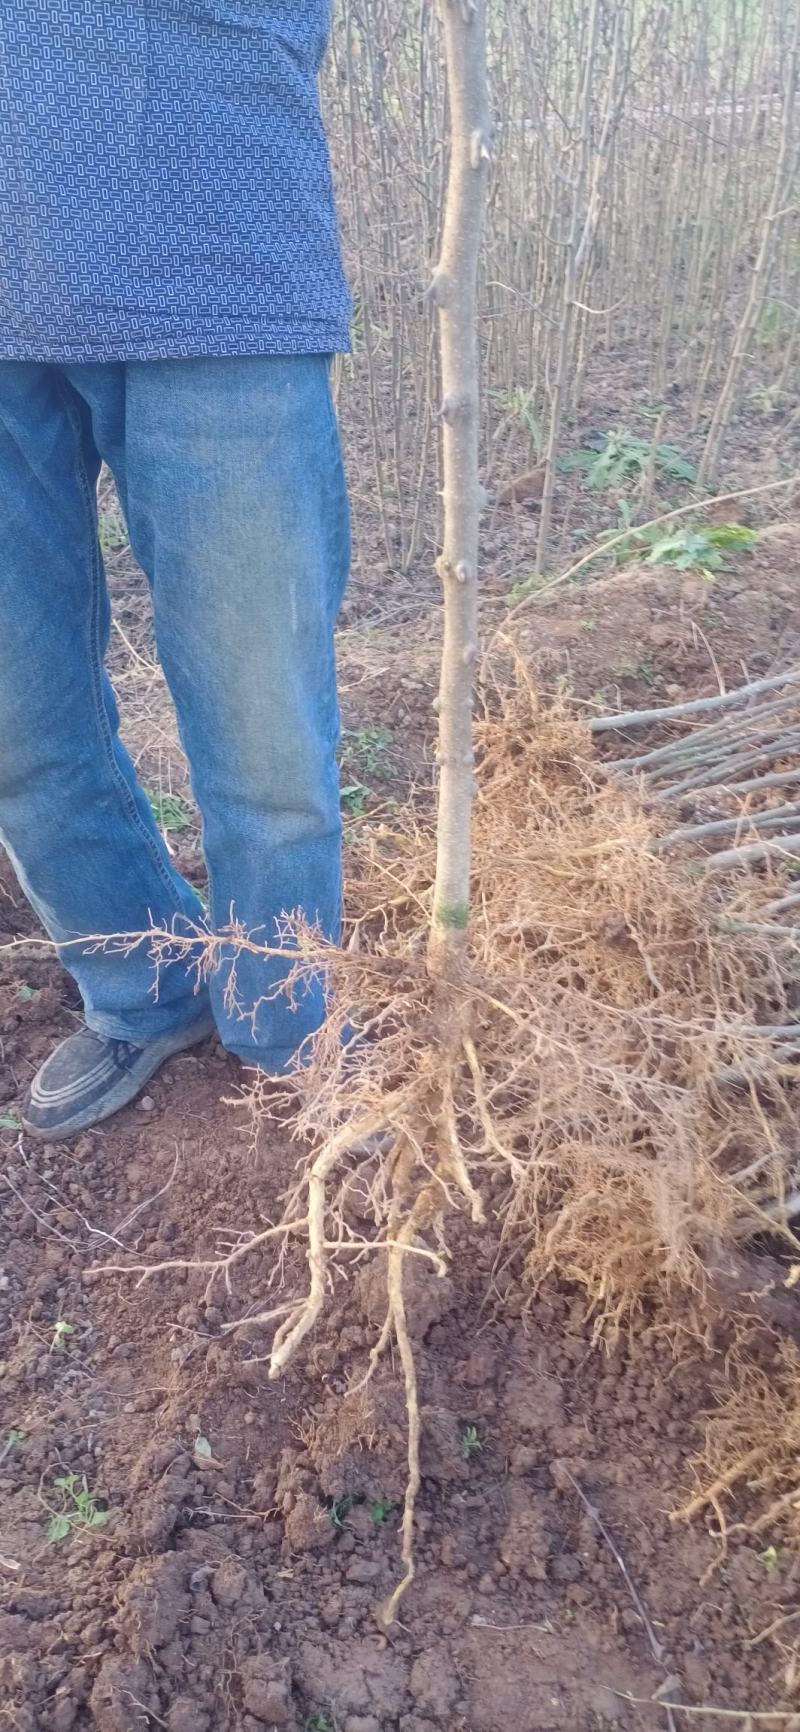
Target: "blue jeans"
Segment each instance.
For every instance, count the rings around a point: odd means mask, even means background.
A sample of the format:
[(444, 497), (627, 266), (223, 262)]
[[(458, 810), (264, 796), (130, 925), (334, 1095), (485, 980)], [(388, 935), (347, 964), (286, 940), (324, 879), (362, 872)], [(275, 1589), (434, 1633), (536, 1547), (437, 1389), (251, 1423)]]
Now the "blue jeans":
[(127, 955), (73, 942), (83, 936), (179, 927), (205, 920), (199, 897), (174, 870), (119, 734), (114, 694), (104, 668), (111, 616), (98, 537), (96, 485), (102, 458), (114, 474), (135, 555), (151, 584), (158, 652), (172, 694), (202, 818), (212, 926), (219, 931), (235, 917), (266, 946), (279, 942), (282, 915), (299, 910), (335, 937), (340, 919), (341, 861), (334, 628), (349, 564), (349, 515), (325, 355), (63, 365), (0, 361), (0, 836), (28, 896), (78, 984), (92, 1030), (143, 1045), (207, 1017), (209, 996), (222, 1041), (245, 1061), (279, 1073), (324, 1016), (322, 983), (310, 983), (292, 1002), (277, 989), (287, 964), (240, 955), (235, 964), (236, 995), (250, 1017), (242, 1018), (228, 1003), (232, 961), (228, 952), (199, 994), (190, 962), (174, 961), (155, 978), (152, 956), (145, 945)]

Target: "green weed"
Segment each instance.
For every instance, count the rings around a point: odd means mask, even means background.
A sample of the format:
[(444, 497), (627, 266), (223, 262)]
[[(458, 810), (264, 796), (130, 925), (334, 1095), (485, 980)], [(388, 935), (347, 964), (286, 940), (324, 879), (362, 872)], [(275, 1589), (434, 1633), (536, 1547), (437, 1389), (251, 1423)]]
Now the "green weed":
[[(632, 523), (630, 502), (623, 497), (617, 503), (622, 526), (627, 533), (618, 541), (619, 529), (611, 528), (598, 537), (596, 556), (598, 560), (605, 556), (605, 542), (616, 542), (607, 554), (616, 568), (638, 559), (651, 566), (665, 565), (681, 571), (696, 571), (712, 582), (715, 572), (728, 569), (727, 553), (749, 553), (757, 542), (757, 533), (743, 525), (734, 523), (705, 527), (688, 524), (666, 536), (659, 527), (637, 529)], [(530, 593), (535, 586), (530, 579), (517, 585), (506, 599), (509, 605)]]
[(391, 777), (391, 748), (394, 742), (393, 730), (379, 726), (371, 726), (356, 730), (344, 729), (342, 735), (341, 761), (344, 768), (381, 780)]
[(628, 679), (639, 680), (649, 687), (654, 685), (657, 677), (656, 670), (652, 662), (644, 659), (638, 662), (628, 660), (622, 663), (615, 671), (615, 677), (621, 679)]
[(128, 545), (128, 537), (126, 525), (120, 513), (112, 509), (100, 513), (98, 525), (98, 533), (101, 550), (104, 555), (120, 550)]
[(367, 805), (372, 791), (364, 783), (353, 783), (341, 788), (340, 793), (341, 803), (352, 817), (360, 818), (366, 815)]
[(660, 442), (653, 453), (653, 443), (621, 429), (608, 431), (603, 448), (599, 451), (582, 448), (564, 457), (559, 466), (563, 472), (580, 471), (585, 475), (588, 486), (594, 490), (617, 489), (629, 486), (640, 479), (654, 459), (656, 472), (666, 479), (691, 483), (696, 480), (696, 468), (677, 448)]
[(328, 1514), (332, 1525), (337, 1532), (343, 1531), (345, 1522), (348, 1514), (361, 1500), (358, 1494), (345, 1493), (339, 1498), (331, 1501), (328, 1507)]
[(512, 607), (541, 588), (547, 581), (546, 575), (537, 576), (532, 574), (526, 578), (518, 580), (504, 597), (505, 605)]
[(372, 1513), (373, 1521), (377, 1527), (382, 1525), (387, 1518), (394, 1510), (396, 1506), (393, 1501), (381, 1498), (376, 1501), (373, 1505)]
[(88, 1488), (86, 1477), (72, 1473), (55, 1477), (52, 1483), (52, 1492), (57, 1495), (55, 1505), (42, 1496), (42, 1501), (51, 1516), (45, 1533), (49, 1543), (58, 1544), (74, 1533), (105, 1528), (110, 1518), (110, 1512), (98, 1507), (95, 1496)]
[(468, 1462), (477, 1454), (483, 1451), (484, 1445), (475, 1426), (471, 1425), (466, 1427), (461, 1436), (460, 1443), (460, 1452), (463, 1459)]
[(0, 1129), (18, 1131), (21, 1127), (19, 1119), (14, 1111), (9, 1111), (0, 1115)]
[(534, 410), (535, 393), (532, 389), (526, 390), (520, 387), (510, 390), (492, 389), (488, 395), (498, 406), (504, 416), (519, 423), (528, 434), (537, 459), (541, 458), (543, 447), (543, 432), (541, 423)]
[(757, 534), (752, 530), (740, 524), (725, 524), (706, 528), (685, 526), (675, 533), (654, 539), (645, 561), (647, 565), (668, 565), (679, 571), (695, 570), (708, 577), (717, 571), (726, 569), (726, 553), (751, 551), (757, 540)]
[(0, 1461), (3, 1461), (8, 1456), (14, 1452), (25, 1439), (26, 1433), (22, 1428), (12, 1427), (6, 1435), (0, 1447)]
[(61, 1352), (65, 1351), (67, 1340), (75, 1334), (75, 1327), (65, 1319), (58, 1319), (54, 1326), (50, 1349), (50, 1353), (56, 1351)]
[(180, 797), (172, 793), (159, 793), (146, 789), (148, 799), (157, 823), (162, 830), (178, 833), (190, 828), (193, 820), (191, 812)]

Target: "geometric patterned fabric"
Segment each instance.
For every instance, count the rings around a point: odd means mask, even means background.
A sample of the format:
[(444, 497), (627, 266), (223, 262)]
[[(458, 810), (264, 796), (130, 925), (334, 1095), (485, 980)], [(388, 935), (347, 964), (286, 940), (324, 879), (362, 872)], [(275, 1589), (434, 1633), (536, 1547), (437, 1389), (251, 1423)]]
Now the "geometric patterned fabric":
[(0, 358), (63, 362), (332, 351), (349, 345), (350, 301), (341, 261), (328, 154), (319, 109), (317, 75), (331, 22), (328, 0), (0, 0)]

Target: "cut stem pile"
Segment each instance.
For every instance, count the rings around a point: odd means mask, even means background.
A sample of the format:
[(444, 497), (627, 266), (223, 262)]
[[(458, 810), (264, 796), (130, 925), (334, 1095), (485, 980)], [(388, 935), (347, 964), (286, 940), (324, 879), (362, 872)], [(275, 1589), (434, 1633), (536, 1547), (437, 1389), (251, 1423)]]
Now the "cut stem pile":
[[(800, 852), (800, 800), (792, 797), (800, 782), (800, 670), (792, 669), (712, 697), (664, 708), (596, 718), (589, 726), (595, 738), (616, 730), (623, 736), (640, 729), (682, 728), (677, 736), (609, 761), (608, 770), (621, 776), (636, 776), (643, 797), (678, 808), (691, 819), (660, 837), (655, 845), (661, 851), (672, 851), (691, 843), (715, 842), (703, 855), (706, 867), (725, 870)], [(735, 847), (715, 845), (722, 838), (735, 838)]]

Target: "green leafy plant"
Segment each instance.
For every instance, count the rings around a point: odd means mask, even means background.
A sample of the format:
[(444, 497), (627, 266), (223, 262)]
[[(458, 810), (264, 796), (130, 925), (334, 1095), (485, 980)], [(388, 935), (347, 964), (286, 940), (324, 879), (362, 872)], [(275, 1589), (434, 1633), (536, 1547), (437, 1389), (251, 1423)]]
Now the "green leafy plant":
[(640, 680), (647, 686), (654, 686), (656, 678), (656, 669), (652, 662), (645, 659), (638, 661), (627, 659), (615, 671), (617, 677)]
[(182, 832), (191, 827), (192, 821), (191, 812), (180, 797), (172, 793), (157, 793), (147, 789), (147, 796), (157, 822), (161, 829), (176, 833)]
[(118, 511), (112, 509), (100, 512), (98, 527), (98, 533), (101, 549), (105, 556), (128, 545), (128, 534), (123, 518)]
[(381, 1526), (396, 1507), (393, 1501), (384, 1498), (380, 1498), (373, 1503), (372, 1514), (373, 1521), (376, 1526)]
[(623, 488), (639, 480), (653, 460), (657, 472), (667, 479), (689, 483), (695, 482), (697, 473), (695, 466), (671, 445), (660, 443), (653, 449), (652, 443), (622, 429), (609, 431), (602, 449), (598, 451), (583, 448), (564, 457), (559, 466), (565, 472), (578, 470), (584, 473), (589, 487), (595, 490)]
[(75, 1327), (65, 1319), (58, 1319), (54, 1326), (50, 1351), (65, 1352), (67, 1340), (75, 1334)]
[(725, 553), (751, 551), (757, 540), (756, 533), (741, 524), (724, 524), (705, 528), (683, 527), (675, 533), (655, 539), (644, 563), (650, 565), (669, 565), (678, 570), (696, 570), (707, 575), (726, 568)]
[(463, 1459), (469, 1462), (475, 1454), (482, 1452), (484, 1445), (475, 1426), (471, 1425), (466, 1427), (461, 1436), (460, 1443), (460, 1452)]
[(343, 1531), (345, 1521), (348, 1514), (361, 1500), (357, 1494), (345, 1493), (340, 1497), (331, 1501), (328, 1507), (328, 1514), (332, 1525), (337, 1532)]
[(26, 1433), (22, 1428), (12, 1427), (4, 1438), (0, 1447), (0, 1461), (4, 1460), (10, 1454), (25, 1440)]
[(525, 578), (516, 581), (509, 592), (504, 597), (505, 605), (512, 607), (532, 593), (543, 587), (547, 580), (544, 574), (538, 577), (533, 574)]
[(21, 1128), (19, 1119), (17, 1115), (14, 1111), (9, 1111), (0, 1115), (0, 1129), (17, 1131)]
[(376, 725), (357, 730), (343, 729), (341, 758), (343, 766), (361, 770), (367, 775), (380, 779), (387, 779), (391, 773), (390, 751), (395, 739), (392, 729)]
[[(711, 579), (715, 572), (727, 569), (726, 554), (743, 554), (751, 551), (758, 541), (757, 532), (736, 522), (708, 526), (685, 524), (670, 534), (664, 534), (659, 526), (638, 529), (633, 525), (630, 501), (623, 497), (616, 502), (622, 527), (627, 532), (621, 540), (619, 528), (610, 528), (597, 538), (596, 559), (610, 558), (616, 568), (638, 558), (648, 565), (669, 565), (678, 570), (695, 570)], [(507, 606), (512, 607), (539, 588), (547, 579), (530, 576), (516, 582), (504, 598)], [(578, 539), (587, 539), (591, 531), (579, 533)], [(605, 556), (606, 542), (615, 542)]]
[(309, 1715), (304, 1722), (304, 1732), (339, 1732), (338, 1722), (323, 1713)]
[(360, 818), (365, 816), (371, 791), (365, 784), (356, 782), (342, 787), (340, 793), (341, 803), (351, 816)]
[[(666, 535), (659, 526), (639, 529), (633, 526), (630, 502), (622, 497), (617, 503), (623, 529), (629, 532), (619, 539), (619, 529), (611, 528), (598, 538), (596, 556), (600, 561), (605, 555), (605, 542), (615, 541), (607, 556), (617, 568), (637, 559), (649, 565), (667, 565), (682, 571), (695, 570), (711, 581), (716, 572), (728, 568), (726, 555), (749, 553), (758, 541), (757, 532), (738, 523), (705, 526), (689, 523)], [(529, 579), (517, 584), (505, 599), (508, 606), (532, 592), (536, 585)]]
[(535, 394), (533, 390), (517, 387), (510, 390), (494, 389), (489, 392), (490, 399), (497, 404), (503, 415), (512, 421), (517, 421), (526, 431), (530, 439), (537, 458), (541, 458), (543, 447), (543, 434), (542, 425), (534, 409)]
[(46, 1532), (49, 1544), (58, 1544), (74, 1533), (105, 1528), (110, 1518), (110, 1511), (98, 1507), (94, 1493), (90, 1492), (85, 1476), (70, 1473), (55, 1477), (51, 1490), (55, 1495), (55, 1503), (42, 1498), (50, 1517)]

